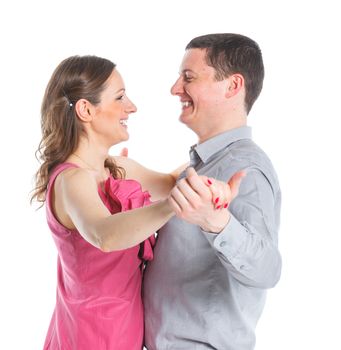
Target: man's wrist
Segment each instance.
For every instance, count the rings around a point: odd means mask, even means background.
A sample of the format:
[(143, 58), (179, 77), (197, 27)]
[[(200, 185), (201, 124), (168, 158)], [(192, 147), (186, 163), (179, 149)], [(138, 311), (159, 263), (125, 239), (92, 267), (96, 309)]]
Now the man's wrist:
[(204, 231), (216, 234), (218, 234), (222, 231), (224, 230), (224, 229), (228, 224), (230, 220), (231, 215), (227, 210), (227, 215), (222, 219), (220, 223), (208, 223), (203, 226), (200, 226), (200, 228)]

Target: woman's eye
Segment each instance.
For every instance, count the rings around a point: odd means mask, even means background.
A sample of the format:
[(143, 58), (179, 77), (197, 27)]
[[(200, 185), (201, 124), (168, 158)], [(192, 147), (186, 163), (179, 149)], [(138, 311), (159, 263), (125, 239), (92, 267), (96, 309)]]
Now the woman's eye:
[(124, 97), (124, 95), (120, 95), (120, 96), (115, 99), (117, 100), (122, 100)]

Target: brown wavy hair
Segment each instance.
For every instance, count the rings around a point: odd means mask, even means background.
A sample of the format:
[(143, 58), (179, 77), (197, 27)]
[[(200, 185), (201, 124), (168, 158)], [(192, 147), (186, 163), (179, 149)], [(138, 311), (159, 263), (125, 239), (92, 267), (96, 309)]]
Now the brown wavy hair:
[[(35, 187), (31, 199), (31, 204), (34, 199), (44, 204), (46, 197), (46, 192), (50, 176), (54, 168), (65, 161), (76, 149), (79, 143), (81, 135), (86, 136), (83, 126), (76, 114), (75, 107), (76, 102), (80, 99), (87, 99), (91, 104), (96, 105), (100, 103), (100, 96), (105, 87), (105, 83), (115, 68), (116, 64), (106, 59), (95, 56), (72, 56), (62, 61), (54, 71), (46, 88), (41, 107), (41, 124), (42, 138), (36, 152), (36, 157), (40, 161), (41, 165), (35, 176)], [(113, 159), (109, 157), (105, 161), (105, 167), (107, 167), (114, 178), (124, 178), (125, 174), (124, 169), (116, 165)]]

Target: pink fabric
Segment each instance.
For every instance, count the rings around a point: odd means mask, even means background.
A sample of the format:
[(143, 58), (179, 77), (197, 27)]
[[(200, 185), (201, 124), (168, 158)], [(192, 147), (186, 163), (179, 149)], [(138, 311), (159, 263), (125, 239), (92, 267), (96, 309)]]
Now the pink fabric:
[[(51, 209), (51, 191), (56, 176), (66, 169), (78, 166), (70, 163), (64, 163), (57, 166), (50, 178), (46, 201), (47, 221), (52, 233), (58, 252), (57, 268), (58, 274), (56, 306), (52, 318), (45, 342), (44, 349), (83, 350), (136, 350), (142, 349), (143, 335), (143, 309), (141, 295), (142, 267), (142, 260), (149, 260), (153, 258), (152, 248), (155, 242), (154, 235), (140, 245), (127, 249), (109, 253), (105, 253), (96, 248), (82, 238), (78, 231), (67, 229), (58, 222)], [(104, 191), (99, 188), (99, 194), (103, 202), (112, 214), (150, 204), (148, 192), (143, 192), (139, 183), (133, 180), (117, 180), (110, 176), (104, 184)]]

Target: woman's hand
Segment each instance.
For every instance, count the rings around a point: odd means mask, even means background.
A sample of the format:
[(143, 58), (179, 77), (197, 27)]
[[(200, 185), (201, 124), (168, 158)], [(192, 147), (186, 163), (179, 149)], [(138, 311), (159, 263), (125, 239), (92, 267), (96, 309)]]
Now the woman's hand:
[(212, 202), (216, 209), (226, 209), (232, 201), (238, 194), (239, 190), (239, 187), (243, 177), (247, 175), (245, 171), (241, 171), (234, 174), (230, 180), (226, 184), (225, 182), (204, 176), (199, 176), (207, 185), (210, 189), (212, 194)]
[(216, 233), (220, 232), (227, 224), (230, 218), (228, 207), (232, 200), (237, 196), (241, 180), (245, 176), (245, 172), (238, 172), (227, 183), (204, 176), (199, 176), (193, 168), (188, 168), (186, 178), (181, 179), (172, 190), (168, 199), (172, 208), (178, 217), (193, 224), (200, 226), (203, 230)]

